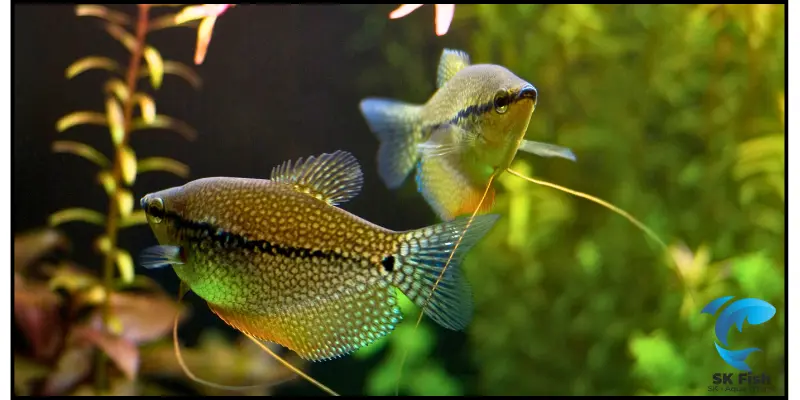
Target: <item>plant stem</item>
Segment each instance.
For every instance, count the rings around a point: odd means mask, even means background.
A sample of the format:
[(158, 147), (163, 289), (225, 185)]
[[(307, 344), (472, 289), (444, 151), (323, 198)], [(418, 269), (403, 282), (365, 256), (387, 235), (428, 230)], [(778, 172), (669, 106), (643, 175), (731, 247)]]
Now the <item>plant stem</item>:
[[(132, 52), (127, 71), (126, 82), (128, 96), (123, 102), (124, 128), (124, 134), (120, 144), (116, 148), (112, 175), (116, 188), (122, 187), (121, 151), (127, 144), (131, 127), (134, 104), (133, 100), (143, 52), (148, 25), (149, 4), (138, 4), (138, 19), (135, 32), (136, 44)], [(118, 197), (116, 193), (110, 196), (108, 212), (106, 223), (106, 236), (109, 242), (109, 251), (105, 254), (103, 274), (103, 284), (105, 296), (103, 306), (103, 327), (106, 332), (110, 332), (111, 307), (110, 299), (113, 285), (117, 243), (119, 211)], [(96, 384), (98, 393), (108, 390), (108, 383), (106, 366), (107, 356), (103, 351), (99, 351), (96, 369)]]

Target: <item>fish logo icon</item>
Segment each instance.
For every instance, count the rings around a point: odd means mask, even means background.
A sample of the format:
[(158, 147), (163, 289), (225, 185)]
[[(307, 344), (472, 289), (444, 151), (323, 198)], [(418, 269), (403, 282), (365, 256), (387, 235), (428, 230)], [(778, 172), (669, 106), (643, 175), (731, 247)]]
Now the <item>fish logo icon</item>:
[[(759, 299), (751, 298), (745, 298), (734, 302), (722, 310), (715, 323), (715, 333), (722, 346), (715, 342), (715, 346), (721, 358), (729, 365), (740, 370), (750, 372), (750, 368), (745, 361), (750, 353), (761, 350), (755, 347), (739, 350), (729, 350), (723, 347), (728, 345), (727, 337), (731, 327), (735, 324), (740, 333), (746, 320), (751, 325), (762, 324), (770, 320), (776, 313), (776, 308), (767, 302)], [(724, 296), (709, 302), (700, 312), (713, 315), (726, 303), (735, 296)]]

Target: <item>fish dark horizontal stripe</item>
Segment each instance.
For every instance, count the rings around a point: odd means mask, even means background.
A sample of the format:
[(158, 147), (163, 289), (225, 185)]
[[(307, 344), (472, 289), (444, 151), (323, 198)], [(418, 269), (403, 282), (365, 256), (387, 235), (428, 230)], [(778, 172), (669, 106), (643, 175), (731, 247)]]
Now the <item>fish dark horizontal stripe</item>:
[[(485, 113), (492, 111), (495, 107), (494, 100), (481, 104), (471, 105), (459, 111), (456, 116), (450, 119), (447, 123), (455, 125), (467, 118), (479, 116)], [(513, 104), (525, 98), (518, 96), (519, 90), (509, 92), (509, 105)], [(442, 124), (441, 123), (431, 124), (431, 127), (435, 127)]]
[(201, 237), (207, 237), (213, 241), (219, 243), (223, 246), (232, 245), (244, 249), (252, 251), (258, 250), (260, 252), (292, 258), (300, 258), (304, 259), (319, 258), (333, 261), (349, 259), (354, 260), (362, 260), (360, 256), (353, 254), (349, 257), (329, 251), (317, 250), (311, 250), (306, 248), (289, 246), (277, 245), (265, 240), (249, 240), (240, 235), (225, 231), (212, 224), (205, 222), (200, 222), (187, 220), (176, 214), (171, 212), (166, 212), (163, 218), (173, 221), (179, 230), (186, 230), (194, 232)]

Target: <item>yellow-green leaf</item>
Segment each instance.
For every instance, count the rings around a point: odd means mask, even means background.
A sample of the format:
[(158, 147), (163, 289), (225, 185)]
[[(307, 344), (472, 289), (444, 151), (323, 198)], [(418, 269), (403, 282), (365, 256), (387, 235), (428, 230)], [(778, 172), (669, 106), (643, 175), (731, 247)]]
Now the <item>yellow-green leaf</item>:
[(99, 172), (97, 176), (97, 180), (103, 187), (106, 193), (110, 195), (116, 191), (116, 183), (114, 180), (111, 172), (107, 170), (104, 170)]
[(132, 195), (130, 191), (123, 189), (119, 189), (116, 194), (117, 198), (117, 203), (121, 218), (123, 219), (128, 217), (131, 215), (134, 203)]
[(114, 94), (118, 98), (121, 103), (127, 101), (129, 95), (127, 86), (118, 78), (113, 78), (106, 82), (105, 87), (105, 92)]
[(119, 71), (119, 66), (117, 62), (107, 57), (91, 56), (77, 60), (66, 69), (66, 75), (67, 79), (73, 78), (81, 73), (91, 69), (103, 69), (111, 71)]
[(108, 97), (106, 101), (106, 109), (108, 126), (109, 126), (113, 142), (115, 146), (119, 145), (123, 141), (125, 133), (124, 128), (123, 111), (118, 101), (113, 97)]
[(132, 258), (128, 252), (122, 249), (117, 249), (116, 254), (116, 261), (122, 281), (127, 284), (133, 282), (135, 276), (134, 265)]
[(173, 159), (162, 157), (150, 157), (139, 161), (138, 171), (141, 173), (149, 171), (164, 171), (172, 173), (183, 178), (188, 178), (189, 172), (189, 168), (187, 165)]
[(144, 51), (144, 57), (147, 61), (150, 74), (151, 83), (154, 89), (158, 89), (162, 83), (164, 71), (163, 59), (160, 54), (155, 48), (148, 46)]
[(86, 144), (73, 141), (54, 141), (52, 145), (52, 150), (57, 153), (71, 153), (82, 157), (96, 164), (102, 168), (106, 168), (111, 164), (107, 157), (97, 150)]
[(110, 22), (122, 25), (126, 25), (130, 23), (128, 16), (120, 12), (112, 10), (102, 6), (90, 4), (85, 4), (83, 5), (77, 5), (75, 10), (77, 16), (92, 16), (104, 19)]
[(169, 129), (176, 131), (188, 140), (194, 140), (196, 137), (196, 131), (185, 123), (174, 118), (163, 115), (156, 115), (152, 122), (148, 123), (141, 118), (135, 119), (132, 124), (131, 131), (132, 131), (150, 128)]
[(128, 146), (124, 146), (124, 147), (120, 149), (119, 155), (120, 159), (120, 164), (123, 181), (128, 185), (132, 185), (135, 181), (137, 172), (137, 161), (134, 150)]
[(146, 215), (143, 210), (139, 209), (140, 210), (135, 210), (127, 217), (122, 219), (120, 224), (123, 228), (137, 225), (146, 224), (147, 222)]
[[(202, 80), (192, 69), (183, 63), (172, 61), (164, 61), (163, 68), (164, 74), (173, 74), (185, 79), (191, 85), (196, 89), (199, 89), (202, 85)], [(140, 73), (140, 78), (151, 76), (148, 69), (143, 69)]]
[(67, 115), (58, 120), (57, 124), (57, 131), (62, 132), (74, 126), (84, 124), (92, 124), (96, 125), (107, 126), (107, 118), (102, 114), (97, 112), (87, 111), (77, 111), (79, 112), (74, 112)]
[(208, 15), (205, 5), (191, 5), (184, 8), (178, 13), (174, 16), (176, 24), (182, 24), (188, 22), (206, 18)]
[(176, 14), (170, 14), (165, 16), (157, 17), (150, 21), (148, 28), (148, 32), (151, 32), (167, 28), (176, 27), (187, 27), (192, 28), (196, 27), (200, 22), (196, 20), (182, 24), (178, 24), (176, 21)]
[(136, 100), (139, 104), (142, 118), (146, 123), (151, 123), (154, 121), (156, 114), (156, 108), (154, 100), (149, 95), (142, 93), (136, 93)]
[(107, 235), (100, 235), (95, 241), (95, 246), (96, 250), (103, 254), (105, 254), (111, 251), (111, 243)]
[(81, 221), (98, 225), (103, 226), (105, 222), (105, 217), (97, 211), (85, 208), (71, 208), (67, 209), (64, 209), (50, 215), (48, 223), (52, 228), (68, 222)]
[(136, 48), (137, 44), (135, 37), (128, 32), (123, 28), (121, 26), (110, 23), (106, 25), (106, 31), (115, 39), (122, 43), (129, 51), (133, 53)]

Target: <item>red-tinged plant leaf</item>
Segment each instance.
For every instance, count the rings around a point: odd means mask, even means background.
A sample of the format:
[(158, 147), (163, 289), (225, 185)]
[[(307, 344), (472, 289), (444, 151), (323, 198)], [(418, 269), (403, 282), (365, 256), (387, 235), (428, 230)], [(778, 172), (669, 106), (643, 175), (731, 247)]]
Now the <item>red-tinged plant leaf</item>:
[[(268, 395), (273, 388), (279, 384), (297, 378), (296, 374), (275, 360), (247, 338), (242, 337), (238, 343), (232, 343), (225, 339), (217, 330), (208, 330), (201, 335), (198, 346), (193, 348), (181, 347), (181, 353), (188, 368), (199, 377), (227, 385), (267, 385), (243, 391), (236, 392), (241, 395)], [(229, 395), (230, 393), (195, 383), (186, 378), (176, 359), (171, 340), (142, 348), (141, 375), (168, 376), (184, 379), (205, 395)], [(291, 364), (302, 368), (304, 363), (292, 353), (285, 357)], [(278, 353), (281, 346), (266, 344)], [(247, 345), (245, 341), (253, 345)]]
[(46, 285), (34, 282), (28, 282), (20, 275), (15, 272), (14, 297), (14, 314), (15, 320), (30, 344), (34, 359), (48, 360), (53, 357), (61, 344), (62, 336), (61, 320), (58, 312), (62, 301), (59, 296), (48, 289)]
[[(182, 322), (187, 316), (186, 308), (177, 304), (174, 300), (162, 293), (113, 293), (111, 299), (112, 314), (119, 320), (122, 329), (121, 336), (134, 343), (140, 344), (154, 341), (170, 334), (175, 316), (180, 310)], [(102, 321), (102, 315), (101, 310), (97, 310), (93, 316), (92, 321), (94, 327), (99, 327)]]
[(91, 371), (94, 347), (87, 343), (77, 343), (71, 342), (69, 346), (63, 351), (60, 358), (53, 371), (47, 378), (42, 395), (49, 396), (64, 394), (82, 380), (88, 376)]
[(76, 327), (74, 331), (76, 337), (88, 342), (96, 346), (106, 353), (127, 379), (132, 380), (136, 378), (139, 365), (139, 354), (138, 349), (135, 344), (128, 340), (90, 327)]
[(65, 249), (70, 244), (65, 236), (53, 229), (40, 229), (16, 235), (14, 239), (14, 271), (19, 272), (23, 272), (34, 262), (49, 252), (57, 248)]

